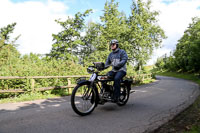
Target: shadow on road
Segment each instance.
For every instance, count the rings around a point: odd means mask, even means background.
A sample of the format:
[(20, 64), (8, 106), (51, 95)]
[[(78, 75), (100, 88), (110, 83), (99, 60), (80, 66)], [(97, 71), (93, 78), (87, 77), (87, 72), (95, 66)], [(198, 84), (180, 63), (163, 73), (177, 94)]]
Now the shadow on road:
[(25, 110), (37, 108), (38, 112), (39, 110), (43, 110), (47, 108), (58, 107), (62, 105), (60, 104), (66, 103), (70, 101), (70, 97), (64, 97), (60, 98), (56, 98), (43, 100), (30, 101), (17, 103), (4, 104), (0, 104), (0, 113), (13, 112), (15, 112)]

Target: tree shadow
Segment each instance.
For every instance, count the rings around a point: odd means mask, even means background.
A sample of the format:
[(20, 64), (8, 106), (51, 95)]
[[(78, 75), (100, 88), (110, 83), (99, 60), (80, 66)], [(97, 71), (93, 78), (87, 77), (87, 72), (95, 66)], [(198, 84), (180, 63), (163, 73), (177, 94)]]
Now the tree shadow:
[(51, 98), (42, 100), (28, 101), (26, 102), (14, 103), (0, 104), (0, 115), (1, 113), (16, 112), (24, 110), (32, 109), (43, 110), (49, 108), (57, 107), (61, 106), (62, 103), (63, 105), (66, 101), (66, 103), (70, 101), (70, 97), (68, 96), (64, 96), (66, 97), (56, 98)]

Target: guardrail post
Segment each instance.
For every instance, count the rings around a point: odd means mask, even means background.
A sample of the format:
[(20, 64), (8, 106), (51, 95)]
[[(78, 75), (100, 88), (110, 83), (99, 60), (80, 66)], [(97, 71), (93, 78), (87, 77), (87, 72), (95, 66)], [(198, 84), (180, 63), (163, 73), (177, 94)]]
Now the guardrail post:
[[(68, 82), (68, 86), (72, 85), (71, 84), (71, 78), (67, 78)], [(69, 94), (73, 93), (72, 92), (72, 88), (69, 87), (68, 90)]]
[(145, 75), (142, 75), (142, 83), (144, 81)]
[(30, 79), (31, 85), (31, 90), (32, 92), (36, 91), (35, 88), (35, 80), (34, 79)]

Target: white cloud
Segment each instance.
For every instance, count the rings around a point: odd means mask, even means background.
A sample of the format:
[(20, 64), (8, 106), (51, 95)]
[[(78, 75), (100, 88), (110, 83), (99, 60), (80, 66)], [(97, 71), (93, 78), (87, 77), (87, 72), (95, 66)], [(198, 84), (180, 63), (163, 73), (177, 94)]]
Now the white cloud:
[(156, 50), (152, 58), (152, 60), (147, 64), (152, 64), (150, 63), (155, 62), (156, 58), (161, 56), (166, 53), (169, 54), (170, 52), (171, 51), (175, 49), (177, 42), (182, 36), (184, 33), (184, 32), (192, 21), (192, 17), (196, 17), (196, 16), (200, 17), (200, 12), (199, 8), (200, 4), (200, 0), (152, 0), (152, 8), (155, 10), (159, 10), (160, 12), (160, 14), (158, 18), (159, 20), (159, 22), (158, 22), (161, 27), (165, 32), (168, 38), (164, 40), (162, 44), (163, 46), (164, 47), (157, 50)]
[(21, 45), (18, 48), (21, 54), (31, 53), (29, 52), (44, 54), (49, 52), (51, 48), (52, 44), (52, 33), (56, 33), (61, 30), (59, 29), (61, 28), (55, 21), (55, 19), (63, 18), (67, 19), (66, 11), (68, 8), (67, 6), (60, 2), (52, 1), (54, 0), (49, 0), (46, 2), (34, 2), (32, 1), (20, 3), (13, 3), (9, 0), (2, 0), (4, 1), (0, 1), (0, 18), (1, 16), (0, 27), (1, 27), (5, 26), (14, 22), (18, 23), (17, 24), (15, 28), (13, 36), (21, 35), (18, 41), (16, 42)]

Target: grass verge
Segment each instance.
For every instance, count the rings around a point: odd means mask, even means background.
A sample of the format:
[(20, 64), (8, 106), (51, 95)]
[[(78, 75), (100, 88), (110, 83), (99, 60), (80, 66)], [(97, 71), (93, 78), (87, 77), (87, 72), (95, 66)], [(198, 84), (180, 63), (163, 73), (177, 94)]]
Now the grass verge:
[[(178, 115), (172, 120), (162, 126), (158, 129), (153, 132), (156, 133), (200, 133), (200, 95), (193, 104), (181, 113)], [(158, 73), (158, 75), (175, 77), (184, 79), (193, 81), (194, 82), (200, 85), (200, 78), (193, 74), (179, 73), (169, 72), (166, 72), (162, 73)]]

